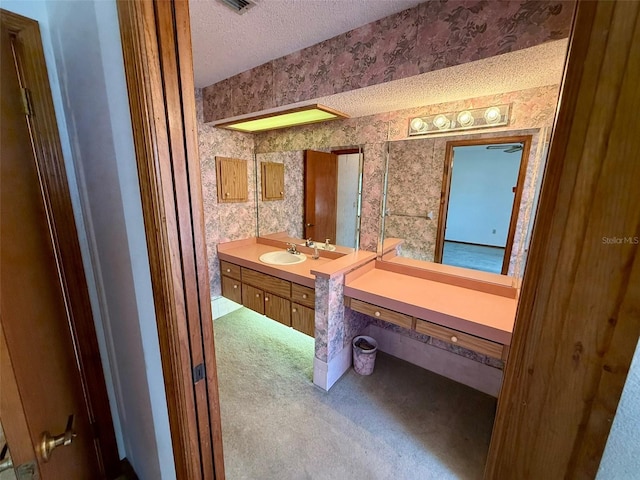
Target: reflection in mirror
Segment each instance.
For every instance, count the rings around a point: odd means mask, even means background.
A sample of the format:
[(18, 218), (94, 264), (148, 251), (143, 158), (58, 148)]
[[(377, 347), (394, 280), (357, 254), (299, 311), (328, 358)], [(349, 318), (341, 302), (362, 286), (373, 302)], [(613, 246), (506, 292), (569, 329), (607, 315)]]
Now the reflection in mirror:
[(546, 141), (546, 128), (508, 132), (509, 136), (497, 133), (426, 138), (389, 142), (386, 178), (383, 239), (397, 238), (402, 242), (396, 249), (397, 256), (422, 261), (440, 263), (516, 277), (521, 276), (533, 216), (545, 159), (543, 145)]
[[(256, 154), (256, 202), (258, 206), (258, 235), (263, 236), (284, 232), (291, 238), (311, 239), (318, 244), (319, 248), (335, 249), (335, 245), (358, 249), (359, 239), (363, 156), (360, 147), (329, 151), (295, 151), (262, 153)], [(283, 192), (282, 199), (263, 194), (265, 186), (278, 184), (276, 180), (268, 181), (264, 177), (267, 171), (278, 171), (272, 167), (274, 163), (284, 164), (284, 186), (276, 193)]]
[(448, 142), (445, 159), (444, 192), (439, 219), (434, 262), (507, 275), (508, 271), (522, 190), (531, 140), (531, 136), (523, 137), (509, 137), (487, 140)]

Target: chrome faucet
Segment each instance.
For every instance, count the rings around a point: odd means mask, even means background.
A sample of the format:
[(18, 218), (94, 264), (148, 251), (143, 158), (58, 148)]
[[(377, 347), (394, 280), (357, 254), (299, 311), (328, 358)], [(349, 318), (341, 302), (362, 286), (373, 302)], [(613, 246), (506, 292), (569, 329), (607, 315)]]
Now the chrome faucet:
[(292, 243), (288, 243), (286, 244), (290, 247), (287, 248), (287, 252), (289, 252), (289, 253), (298, 255), (301, 253), (297, 250), (296, 245), (297, 244)]
[(324, 249), (327, 250), (329, 249), (330, 243), (330, 238), (326, 238), (325, 240)]
[(313, 247), (315, 246), (315, 242), (313, 241), (311, 237), (305, 240), (305, 246), (308, 247)]

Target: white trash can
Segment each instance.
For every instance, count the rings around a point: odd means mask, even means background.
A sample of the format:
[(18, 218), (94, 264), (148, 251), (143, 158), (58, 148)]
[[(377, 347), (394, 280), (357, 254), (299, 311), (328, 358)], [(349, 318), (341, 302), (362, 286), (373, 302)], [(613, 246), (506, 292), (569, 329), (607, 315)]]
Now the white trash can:
[(373, 373), (375, 362), (376, 354), (378, 346), (376, 340), (371, 337), (361, 335), (354, 338), (352, 343), (353, 357), (353, 367), (356, 373), (363, 375), (369, 375)]

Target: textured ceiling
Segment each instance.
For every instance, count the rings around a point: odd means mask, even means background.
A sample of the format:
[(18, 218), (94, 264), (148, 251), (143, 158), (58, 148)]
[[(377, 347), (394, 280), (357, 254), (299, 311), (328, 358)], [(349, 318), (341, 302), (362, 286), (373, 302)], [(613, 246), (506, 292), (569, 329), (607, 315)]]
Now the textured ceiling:
[(270, 61), (392, 14), (420, 4), (423, 0), (256, 0), (257, 5), (241, 16), (215, 0), (190, 0), (190, 9), (195, 85), (201, 88)]
[[(561, 83), (568, 41), (563, 39), (510, 53), (431, 72), (399, 80), (286, 106), (287, 108), (314, 103), (325, 105), (345, 113), (352, 117), (358, 117), (421, 106), (436, 104), (550, 85), (555, 85)], [(240, 116), (213, 122), (216, 123), (244, 117)], [(283, 109), (274, 108), (259, 113), (267, 113)]]

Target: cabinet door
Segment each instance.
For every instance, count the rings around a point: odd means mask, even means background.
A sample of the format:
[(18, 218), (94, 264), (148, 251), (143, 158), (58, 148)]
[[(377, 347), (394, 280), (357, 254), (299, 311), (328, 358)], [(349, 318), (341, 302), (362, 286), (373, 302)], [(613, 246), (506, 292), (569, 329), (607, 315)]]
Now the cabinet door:
[(295, 303), (293, 302), (291, 312), (291, 326), (295, 329), (312, 337), (315, 337), (315, 312), (314, 310)]
[(262, 199), (263, 201), (276, 200), (284, 200), (284, 164), (280, 163), (266, 162), (261, 162), (261, 173)]
[(239, 304), (242, 304), (242, 292), (241, 285), (240, 281), (234, 279), (226, 276), (222, 276), (222, 295), (227, 298)]
[(228, 158), (220, 157), (216, 157), (218, 201), (222, 203), (233, 202), (244, 202), (248, 201), (248, 197), (247, 164), (246, 160)]
[(265, 316), (275, 320), (287, 326), (291, 326), (291, 305), (289, 300), (265, 292), (264, 299)]
[(261, 314), (264, 314), (264, 292), (261, 290), (246, 284), (242, 284), (242, 303), (244, 306)]

